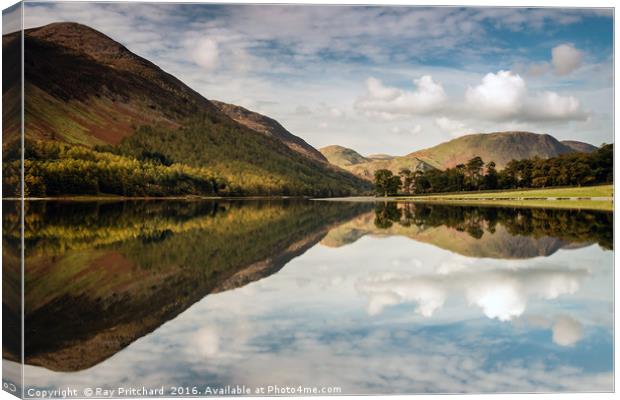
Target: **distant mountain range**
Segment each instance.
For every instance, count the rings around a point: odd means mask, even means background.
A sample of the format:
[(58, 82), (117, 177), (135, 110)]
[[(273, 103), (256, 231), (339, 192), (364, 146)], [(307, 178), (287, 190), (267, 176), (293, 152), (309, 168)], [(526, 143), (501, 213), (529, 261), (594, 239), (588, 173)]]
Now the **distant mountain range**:
[[(366, 181), (328, 163), (321, 154), (302, 139), (290, 133), (275, 120), (233, 105), (210, 101), (148, 60), (138, 56), (106, 35), (91, 28), (77, 23), (55, 23), (27, 30), (24, 35), (25, 97), (25, 133), (28, 140), (47, 142), (51, 141), (98, 149), (106, 146), (138, 159), (141, 154), (157, 154), (158, 158), (170, 162), (208, 169), (246, 194), (309, 194), (340, 195), (357, 193), (368, 188)], [(3, 146), (17, 146), (18, 130), (10, 122), (18, 123), (18, 102), (4, 110), (9, 123), (5, 124)], [(3, 69), (4, 93), (18, 92), (20, 85), (20, 70), (7, 65)], [(18, 34), (3, 35), (3, 53), (7, 56), (18, 55), (22, 48)]]
[(535, 157), (548, 158), (571, 152), (592, 152), (598, 148), (588, 143), (576, 141), (560, 141), (550, 135), (527, 132), (494, 132), (496, 133), (466, 135), (437, 145), (429, 148), (413, 152), (404, 156), (377, 155), (365, 157), (351, 149), (340, 146), (329, 146), (319, 149), (330, 162), (366, 179), (372, 179), (374, 172), (379, 169), (388, 169), (396, 173), (402, 168), (407, 168), (413, 171), (433, 168), (442, 169), (451, 168), (479, 155), (485, 162), (494, 161), (499, 169), (503, 169), (512, 159), (527, 159)]

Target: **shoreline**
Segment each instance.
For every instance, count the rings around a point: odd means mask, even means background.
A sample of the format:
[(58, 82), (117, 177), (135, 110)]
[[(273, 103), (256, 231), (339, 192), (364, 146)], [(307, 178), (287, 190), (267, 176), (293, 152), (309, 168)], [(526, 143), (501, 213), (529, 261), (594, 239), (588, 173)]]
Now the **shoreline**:
[[(537, 189), (521, 189), (506, 191), (491, 191), (417, 195), (400, 195), (383, 197), (369, 196), (357, 196), (322, 198), (307, 196), (169, 196), (162, 197), (144, 196), (91, 195), (79, 196), (39, 197), (27, 197), (22, 199), (26, 202), (64, 201), (71, 202), (104, 201), (114, 202), (119, 201), (169, 201), (173, 200), (186, 201), (248, 201), (259, 200), (266, 201), (289, 200), (325, 201), (338, 202), (402, 202), (429, 203), (452, 205), (469, 205), (511, 207), (555, 208), (574, 209), (585, 209), (607, 211), (614, 211), (614, 185), (600, 185), (587, 187), (572, 187)], [(2, 198), (7, 201), (21, 201), (20, 197)]]
[(438, 204), (442, 205), (465, 206), (502, 207), (537, 208), (587, 210), (613, 212), (614, 208), (613, 198), (609, 197), (597, 198), (541, 198), (509, 199), (505, 198), (495, 199), (472, 199), (438, 198), (432, 199), (426, 198), (404, 197), (351, 197), (349, 198), (341, 198), (311, 199), (317, 201), (350, 202), (366, 202), (385, 203), (389, 202), (400, 203)]

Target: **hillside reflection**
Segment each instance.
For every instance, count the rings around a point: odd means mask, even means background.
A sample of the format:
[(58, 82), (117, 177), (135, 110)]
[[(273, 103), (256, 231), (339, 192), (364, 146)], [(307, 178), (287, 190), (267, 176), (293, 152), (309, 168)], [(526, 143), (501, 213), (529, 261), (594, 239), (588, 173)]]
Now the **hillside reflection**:
[(416, 203), (403, 203), (387, 202), (377, 204), (374, 211), (362, 215), (331, 231), (322, 243), (332, 247), (337, 247), (352, 243), (368, 234), (380, 236), (404, 236), (470, 257), (486, 257), (504, 259), (517, 259), (551, 255), (559, 249), (579, 247), (596, 243), (606, 250), (613, 250), (613, 213), (582, 210), (554, 209), (482, 207)]
[[(208, 294), (236, 288), (270, 275), (282, 268), (290, 259), (303, 253), (323, 238), (332, 225), (344, 222), (369, 209), (368, 205), (319, 204), (293, 201), (268, 202), (152, 201), (126, 202), (32, 202), (27, 204), (25, 223), (25, 362), (55, 370), (69, 371), (87, 368), (100, 362), (177, 315)], [(5, 210), (14, 210), (4, 214), (3, 253), (6, 280), (19, 273), (19, 233), (15, 203), (4, 202)], [(6, 320), (19, 320), (18, 292), (4, 291), (3, 305)], [(15, 361), (19, 353), (19, 340), (8, 340), (2, 357)]]

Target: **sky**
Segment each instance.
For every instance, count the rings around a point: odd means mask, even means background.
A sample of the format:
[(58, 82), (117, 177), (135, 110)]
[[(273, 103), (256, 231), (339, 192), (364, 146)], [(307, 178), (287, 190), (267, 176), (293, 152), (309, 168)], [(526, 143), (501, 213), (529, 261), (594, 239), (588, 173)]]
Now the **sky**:
[(233, 103), (272, 117), (317, 148), (336, 143), (356, 150), (365, 155), (379, 153), (402, 155), (470, 133), (522, 130), (550, 134), (561, 140), (582, 140), (596, 145), (613, 142), (613, 15), (610, 9), (424, 7), (386, 6), (146, 4), (129, 3), (25, 3), (24, 24), (28, 28), (60, 21), (71, 21), (85, 24), (101, 31), (172, 74), (209, 99)]

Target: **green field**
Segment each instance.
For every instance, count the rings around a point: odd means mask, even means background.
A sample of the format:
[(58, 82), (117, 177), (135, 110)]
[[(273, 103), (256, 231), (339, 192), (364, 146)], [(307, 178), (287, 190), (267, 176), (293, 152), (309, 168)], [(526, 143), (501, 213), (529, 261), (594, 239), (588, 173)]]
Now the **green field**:
[(495, 191), (452, 193), (414, 196), (399, 196), (399, 198), (424, 199), (483, 199), (487, 200), (504, 199), (517, 200), (559, 198), (602, 198), (600, 197), (611, 198), (613, 195), (613, 185), (602, 185), (598, 186), (558, 188), (532, 189), (504, 191)]
[(613, 211), (613, 185), (599, 185), (601, 186), (537, 189), (490, 192), (475, 192), (442, 194), (419, 196), (399, 196), (392, 199), (399, 201), (403, 200), (410, 201), (434, 201), (447, 203), (456, 202), (460, 204), (491, 204), (501, 206), (511, 206), (536, 207), (591, 209)]

